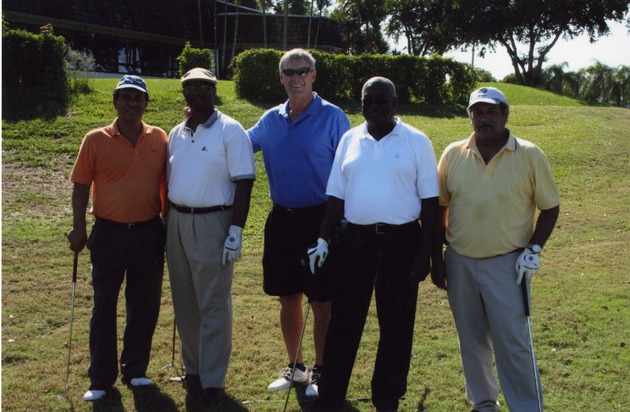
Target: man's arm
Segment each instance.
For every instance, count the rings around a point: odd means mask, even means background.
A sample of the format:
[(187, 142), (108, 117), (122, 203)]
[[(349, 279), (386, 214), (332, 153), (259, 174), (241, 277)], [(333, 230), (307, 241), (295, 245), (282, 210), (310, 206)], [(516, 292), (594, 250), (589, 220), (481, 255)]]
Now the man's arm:
[(554, 228), (558, 218), (559, 214), (559, 205), (550, 209), (545, 210), (541, 210), (535, 226), (535, 229), (529, 243), (538, 245), (542, 248), (546, 242), (549, 238)]
[(333, 196), (329, 196), (326, 207), (325, 215), (320, 228), (320, 238), (321, 238), (328, 242), (332, 239), (336, 226), (340, 222), (344, 214), (345, 202), (344, 200)]
[(439, 206), (438, 217), (434, 232), (435, 239), (434, 237), (433, 249), (431, 259), (431, 277), (432, 281), (438, 288), (447, 289), (447, 281), (444, 267), (443, 252), (443, 245), (445, 241), (445, 231), (448, 213), (448, 207)]
[(250, 206), (251, 195), (254, 179), (243, 179), (235, 182), (236, 184), (234, 203), (234, 213), (232, 221), (232, 225), (244, 228), (245, 226)]
[(435, 232), (438, 219), (439, 205), (437, 196), (431, 198), (421, 199), (421, 209), (420, 220), (422, 228), (419, 248), (412, 263), (411, 269), (414, 280), (419, 282), (423, 281), (430, 272), (430, 261), (433, 250), (433, 246), (435, 238)]
[(66, 235), (70, 244), (70, 249), (77, 253), (81, 253), (87, 242), (86, 217), (86, 212), (88, 204), (90, 191), (90, 185), (86, 185), (74, 182), (72, 197), (73, 221), (73, 229), (68, 233)]

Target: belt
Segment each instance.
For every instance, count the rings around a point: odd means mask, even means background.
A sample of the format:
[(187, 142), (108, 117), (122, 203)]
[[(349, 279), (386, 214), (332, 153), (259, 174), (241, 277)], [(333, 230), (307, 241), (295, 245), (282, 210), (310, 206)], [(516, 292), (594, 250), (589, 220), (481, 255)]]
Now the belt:
[(319, 212), (325, 211), (326, 207), (326, 202), (314, 206), (302, 208), (287, 208), (278, 204), (274, 202), (273, 205), (273, 210), (281, 212), (286, 214), (295, 215), (312, 215)]
[(359, 230), (359, 231), (381, 235), (405, 229), (418, 223), (416, 221), (412, 221), (407, 223), (399, 225), (389, 224), (383, 223), (379, 223), (367, 225), (360, 225), (356, 224), (348, 223), (348, 227), (352, 227)]
[(97, 223), (104, 224), (110, 226), (128, 229), (129, 230), (134, 229), (138, 229), (152, 223), (156, 220), (160, 220), (159, 216), (156, 217), (147, 221), (139, 222), (123, 223), (114, 221), (107, 219), (96, 217), (95, 220)]
[(177, 211), (181, 213), (192, 214), (205, 214), (210, 213), (227, 210), (232, 208), (232, 205), (224, 205), (208, 207), (191, 207), (174, 204), (172, 203), (172, 207)]

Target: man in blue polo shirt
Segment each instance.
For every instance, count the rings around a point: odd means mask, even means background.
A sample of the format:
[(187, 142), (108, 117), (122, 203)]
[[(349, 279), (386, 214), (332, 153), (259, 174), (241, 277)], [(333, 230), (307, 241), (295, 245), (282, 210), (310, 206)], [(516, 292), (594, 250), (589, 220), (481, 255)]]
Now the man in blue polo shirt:
[[(311, 54), (301, 49), (294, 49), (284, 54), (279, 62), (280, 79), (288, 95), (286, 102), (267, 111), (248, 133), (255, 152), (262, 150), (273, 204), (266, 223), (263, 262), (264, 291), (270, 296), (280, 296), (280, 323), (290, 365), (283, 369), (279, 378), (267, 387), (273, 391), (288, 389), (291, 381), (297, 384), (307, 385), (306, 396), (316, 396), (323, 363), (323, 349), (330, 316), (330, 297), (327, 291), (325, 279), (331, 265), (324, 265), (318, 272), (317, 285), (310, 281), (308, 267), (301, 265), (306, 250), (318, 235), (326, 204), (326, 185), (337, 147), (342, 135), (350, 128), (349, 120), (340, 108), (324, 100), (312, 91), (316, 77), (315, 60)], [(305, 367), (299, 342), (303, 324), (302, 303), (303, 294), (307, 295), (314, 313), (314, 333), (315, 355), (314, 365), (310, 375)]]

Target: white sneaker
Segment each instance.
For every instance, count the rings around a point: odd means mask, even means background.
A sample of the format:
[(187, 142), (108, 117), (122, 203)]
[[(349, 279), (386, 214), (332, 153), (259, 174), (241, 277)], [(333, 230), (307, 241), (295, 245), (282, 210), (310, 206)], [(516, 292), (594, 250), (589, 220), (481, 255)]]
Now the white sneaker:
[[(282, 369), (280, 378), (271, 383), (268, 387), (269, 390), (274, 391), (286, 390), (289, 389), (291, 384), (292, 368), (286, 367)], [(295, 367), (295, 373), (293, 377), (293, 385), (302, 385), (306, 384), (309, 380), (309, 375), (307, 371), (303, 371)]]
[(129, 382), (130, 385), (136, 387), (154, 385), (153, 381), (146, 377), (140, 377), (136, 378), (132, 378)]
[(96, 401), (101, 399), (105, 397), (107, 391), (103, 390), (89, 390), (84, 393), (83, 398), (86, 401)]
[(321, 378), (321, 372), (311, 372), (310, 375), (309, 384), (306, 389), (305, 394), (306, 396), (311, 397), (318, 396), (318, 388), (319, 382)]

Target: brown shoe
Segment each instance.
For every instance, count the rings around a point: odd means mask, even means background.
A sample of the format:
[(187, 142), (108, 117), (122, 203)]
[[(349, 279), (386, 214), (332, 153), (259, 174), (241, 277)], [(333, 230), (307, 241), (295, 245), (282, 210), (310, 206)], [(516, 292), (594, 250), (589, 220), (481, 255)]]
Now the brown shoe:
[(204, 391), (204, 398), (207, 403), (212, 403), (220, 401), (225, 397), (225, 388), (215, 388), (211, 387), (209, 388), (205, 388)]

